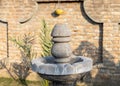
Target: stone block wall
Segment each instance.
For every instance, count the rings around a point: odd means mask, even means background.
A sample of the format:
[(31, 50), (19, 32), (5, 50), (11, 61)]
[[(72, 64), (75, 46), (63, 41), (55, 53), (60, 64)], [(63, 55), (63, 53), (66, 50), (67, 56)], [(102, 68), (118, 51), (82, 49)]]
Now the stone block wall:
[[(9, 37), (15, 37), (24, 35), (26, 33), (31, 33), (35, 35), (35, 41), (33, 45), (34, 50), (38, 53), (38, 56), (40, 56), (41, 52), (39, 41), (39, 34), (41, 27), (42, 19), (45, 19), (49, 28), (53, 28), (56, 23), (64, 23), (68, 25), (72, 32), (71, 42), (73, 54), (80, 55), (89, 57), (93, 59), (94, 61), (94, 65), (97, 65), (97, 66), (93, 68), (92, 72), (91, 72), (93, 80), (99, 79), (103, 80), (104, 77), (108, 77), (111, 79), (117, 75), (115, 74), (119, 75), (120, 73), (118, 72), (120, 65), (119, 56), (120, 58), (120, 38), (119, 40), (120, 34), (119, 35), (120, 30), (119, 23), (120, 15), (119, 17), (120, 8), (120, 4), (118, 0), (61, 0), (61, 3), (58, 4), (57, 0), (35, 0), (37, 1), (31, 0), (1, 0), (0, 3), (0, 55), (0, 59), (4, 58), (8, 58), (10, 62), (18, 61), (21, 55), (17, 47), (15, 46), (13, 42), (9, 41)], [(52, 15), (56, 8), (60, 8), (64, 10), (65, 14), (56, 17), (56, 16)], [(99, 66), (98, 63), (102, 63), (102, 66)], [(118, 77), (114, 79), (118, 80)], [(106, 74), (107, 72), (108, 76)]]

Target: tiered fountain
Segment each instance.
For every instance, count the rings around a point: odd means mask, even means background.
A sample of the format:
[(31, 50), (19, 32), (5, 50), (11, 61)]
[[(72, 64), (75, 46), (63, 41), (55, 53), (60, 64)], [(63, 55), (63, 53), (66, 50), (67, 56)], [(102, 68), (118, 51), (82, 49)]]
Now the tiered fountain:
[(70, 41), (71, 32), (70, 31), (67, 27), (66, 25), (62, 24), (56, 24), (54, 28), (51, 35), (52, 35), (53, 39), (52, 40), (54, 43), (51, 50), (52, 56), (45, 57), (43, 58), (39, 58), (32, 60), (32, 70), (36, 72), (43, 78), (51, 81), (52, 82), (52, 86), (75, 86), (76, 84), (76, 79), (81, 76), (79, 76), (79, 75), (90, 71), (92, 68), (92, 63), (93, 63), (91, 59), (86, 57), (80, 56), (76, 56), (72, 54), (72, 51), (69, 43)]

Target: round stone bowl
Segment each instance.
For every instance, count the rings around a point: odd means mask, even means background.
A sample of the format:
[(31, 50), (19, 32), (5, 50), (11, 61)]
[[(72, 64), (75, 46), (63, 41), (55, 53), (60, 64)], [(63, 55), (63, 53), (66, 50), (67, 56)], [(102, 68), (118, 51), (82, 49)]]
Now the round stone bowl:
[(70, 63), (55, 63), (54, 60), (55, 60), (54, 57), (51, 56), (47, 57), (39, 58), (32, 60), (32, 64), (31, 66), (33, 71), (37, 72), (41, 77), (46, 79), (48, 80), (61, 81), (65, 81), (67, 77), (67, 81), (69, 78), (70, 82), (71, 80), (75, 80), (78, 75), (88, 72), (91, 70), (92, 70), (93, 61), (89, 58), (81, 56), (73, 56), (69, 59), (72, 59), (68, 62)]

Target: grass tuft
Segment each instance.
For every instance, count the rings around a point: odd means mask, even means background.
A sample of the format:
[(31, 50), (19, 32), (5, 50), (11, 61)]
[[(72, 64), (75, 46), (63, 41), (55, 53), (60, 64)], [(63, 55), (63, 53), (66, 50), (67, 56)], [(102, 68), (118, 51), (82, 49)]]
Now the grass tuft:
[[(21, 84), (18, 79), (17, 81), (16, 81), (11, 78), (5, 78), (1, 77), (0, 80), (0, 86), (27, 86), (22, 84)], [(26, 80), (27, 85), (30, 86), (40, 86), (41, 82), (42, 81), (32, 81)]]

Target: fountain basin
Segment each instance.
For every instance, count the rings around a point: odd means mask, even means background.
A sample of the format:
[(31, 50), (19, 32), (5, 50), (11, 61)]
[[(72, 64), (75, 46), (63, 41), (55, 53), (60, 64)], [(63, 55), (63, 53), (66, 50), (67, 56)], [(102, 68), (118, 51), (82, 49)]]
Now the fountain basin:
[(91, 70), (92, 68), (92, 63), (93, 63), (91, 59), (86, 57), (80, 56), (74, 56), (72, 57), (70, 62), (68, 63), (55, 63), (54, 61), (54, 57), (50, 56), (52, 57), (48, 56), (50, 57), (39, 58), (32, 60), (32, 70), (42, 75), (44, 74), (45, 75), (73, 75), (87, 72)]

